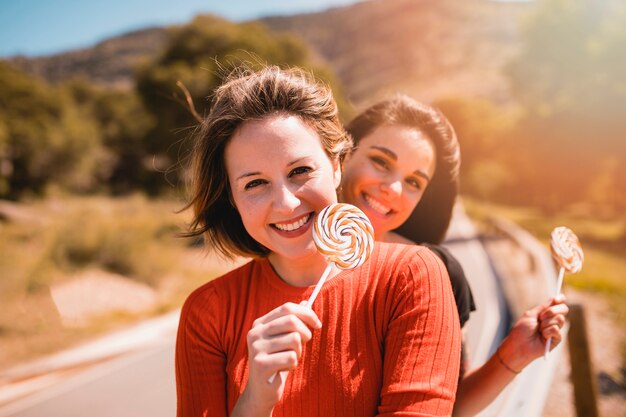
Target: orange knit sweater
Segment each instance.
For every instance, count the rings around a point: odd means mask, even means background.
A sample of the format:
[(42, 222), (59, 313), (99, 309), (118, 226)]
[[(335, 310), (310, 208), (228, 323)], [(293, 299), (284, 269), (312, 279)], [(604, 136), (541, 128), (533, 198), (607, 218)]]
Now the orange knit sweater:
[[(305, 344), (299, 366), (289, 374), (282, 399), (275, 407), (273, 417), (320, 416), (449, 416), (452, 412), (458, 376), (461, 338), (457, 312), (446, 270), (439, 259), (425, 247), (377, 243), (370, 259), (358, 269), (342, 271), (325, 284), (313, 307), (322, 323), (322, 329), (315, 331), (312, 340)], [(255, 260), (202, 286), (190, 295), (182, 310), (176, 348), (176, 368), (178, 417), (220, 417), (229, 415), (245, 386), (248, 373), (246, 336), (254, 320), (286, 302), (299, 302), (308, 298), (314, 287), (299, 288), (290, 286), (278, 277), (267, 260)]]

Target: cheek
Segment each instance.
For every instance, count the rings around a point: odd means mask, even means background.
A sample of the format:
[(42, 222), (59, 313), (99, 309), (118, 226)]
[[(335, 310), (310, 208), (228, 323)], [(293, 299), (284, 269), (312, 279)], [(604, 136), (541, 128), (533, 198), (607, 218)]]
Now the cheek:
[(334, 187), (334, 183), (323, 178), (317, 178), (307, 182), (300, 190), (301, 196), (310, 196), (310, 199), (317, 200), (321, 202), (336, 202), (336, 191)]
[(236, 208), (239, 213), (243, 223), (246, 227), (251, 224), (257, 223), (261, 216), (263, 203), (263, 199), (259, 196), (233, 196), (234, 203)]
[(404, 215), (408, 218), (410, 214), (411, 214), (418, 204), (423, 194), (421, 191), (419, 194), (411, 195), (406, 197), (405, 202), (405, 211)]
[(350, 188), (359, 188), (370, 179), (376, 175), (372, 168), (367, 162), (362, 161), (357, 163), (354, 163), (348, 171), (344, 173), (345, 178), (344, 185)]

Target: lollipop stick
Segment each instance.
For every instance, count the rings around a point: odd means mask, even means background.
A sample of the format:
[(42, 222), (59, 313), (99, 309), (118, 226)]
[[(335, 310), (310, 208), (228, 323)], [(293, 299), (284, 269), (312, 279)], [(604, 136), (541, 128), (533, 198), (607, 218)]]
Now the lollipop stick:
[[(318, 281), (313, 291), (313, 292), (308, 300), (305, 305), (306, 307), (310, 308), (317, 297), (323, 285), (331, 271), (334, 264), (333, 262), (330, 262), (324, 271), (322, 275)], [(270, 384), (273, 382), (277, 374), (273, 374), (268, 380)], [(286, 371), (280, 371), (281, 375), (288, 372)]]
[(306, 303), (305, 306), (311, 308), (312, 305), (315, 300), (328, 276), (331, 271), (334, 264), (333, 262), (330, 262), (324, 271), (322, 275), (318, 281), (310, 297)]
[(565, 269), (562, 266), (559, 271), (559, 273), (557, 283), (557, 287), (555, 296), (558, 296), (561, 292), (563, 281)]
[[(562, 266), (559, 271), (559, 273), (557, 281), (557, 285), (556, 296), (560, 294), (564, 276), (565, 269)], [(551, 344), (551, 338), (549, 338), (546, 343), (546, 345), (544, 353), (544, 359), (547, 359), (548, 354), (550, 350)]]

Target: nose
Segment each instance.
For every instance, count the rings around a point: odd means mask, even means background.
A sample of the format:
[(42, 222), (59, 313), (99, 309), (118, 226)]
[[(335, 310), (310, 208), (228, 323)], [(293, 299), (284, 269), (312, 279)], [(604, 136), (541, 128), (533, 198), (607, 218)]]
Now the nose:
[(276, 211), (282, 212), (289, 213), (296, 209), (300, 204), (300, 200), (295, 194), (294, 190), (290, 189), (287, 185), (282, 184), (277, 186), (274, 197), (273, 206)]
[(396, 179), (395, 180), (391, 180), (381, 183), (381, 190), (385, 193), (392, 196), (400, 196), (402, 193), (402, 184), (400, 180)]

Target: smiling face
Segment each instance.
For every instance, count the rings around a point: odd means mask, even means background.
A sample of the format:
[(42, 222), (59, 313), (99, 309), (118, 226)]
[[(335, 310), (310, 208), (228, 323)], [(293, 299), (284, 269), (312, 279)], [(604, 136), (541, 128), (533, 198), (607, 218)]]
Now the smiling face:
[(370, 219), (375, 230), (377, 240), (383, 240), (386, 233), (398, 227), (405, 222), (422, 197), (424, 191), (435, 171), (435, 149), (432, 141), (416, 129), (400, 125), (384, 125), (378, 127), (359, 141), (358, 146), (344, 165), (342, 188), (342, 201), (360, 207)]
[(257, 241), (271, 251), (269, 258), (272, 263), (305, 261), (314, 255), (319, 262), (319, 256), (312, 239), (311, 230), (314, 217), (326, 206), (337, 201), (336, 190), (341, 178), (339, 164), (331, 161), (322, 147), (318, 134), (298, 117), (286, 115), (273, 115), (260, 120), (248, 121), (238, 128), (225, 149), (225, 162), (233, 199), (247, 232)]

